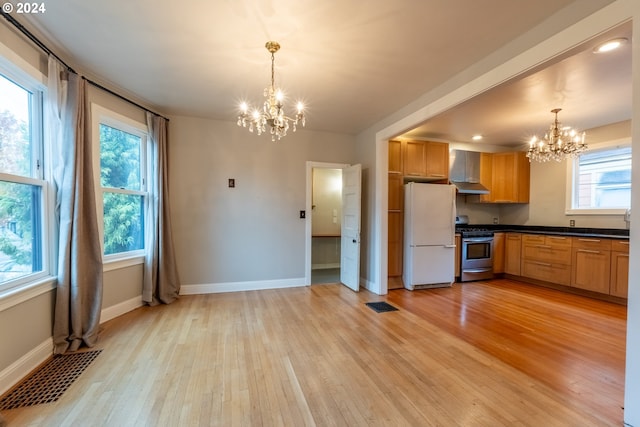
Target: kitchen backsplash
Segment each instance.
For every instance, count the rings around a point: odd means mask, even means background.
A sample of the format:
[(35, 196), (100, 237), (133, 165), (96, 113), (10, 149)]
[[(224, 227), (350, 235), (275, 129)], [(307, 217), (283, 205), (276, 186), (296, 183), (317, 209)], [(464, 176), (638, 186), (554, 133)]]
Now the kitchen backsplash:
[(468, 215), (470, 224), (492, 224), (495, 217), (499, 219), (500, 205), (491, 204), (467, 203), (467, 196), (461, 195), (456, 196), (456, 206), (458, 215)]

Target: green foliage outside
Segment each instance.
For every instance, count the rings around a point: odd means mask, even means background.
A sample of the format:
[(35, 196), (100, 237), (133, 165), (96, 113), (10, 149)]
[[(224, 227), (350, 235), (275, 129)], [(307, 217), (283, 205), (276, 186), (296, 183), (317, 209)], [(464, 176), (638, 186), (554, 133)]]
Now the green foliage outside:
[(141, 189), (140, 151), (141, 147), (141, 137), (101, 124), (100, 129), (100, 157), (101, 173), (100, 178), (103, 189), (104, 219), (104, 254), (111, 254), (140, 249), (144, 249), (144, 201), (143, 196), (113, 192), (108, 189), (118, 189), (137, 190)]
[[(0, 181), (0, 283), (32, 272), (39, 264), (38, 260), (33, 258), (33, 229), (34, 221), (38, 221), (38, 213), (33, 211), (34, 205), (39, 199), (39, 187), (24, 184)], [(9, 110), (0, 111), (0, 172), (14, 175), (30, 177), (31, 168), (31, 148), (28, 124), (23, 121), (19, 121)]]

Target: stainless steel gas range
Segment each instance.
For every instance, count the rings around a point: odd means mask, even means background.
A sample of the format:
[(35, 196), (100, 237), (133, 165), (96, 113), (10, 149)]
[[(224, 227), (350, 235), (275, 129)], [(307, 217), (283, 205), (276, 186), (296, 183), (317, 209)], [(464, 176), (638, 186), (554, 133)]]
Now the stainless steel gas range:
[(494, 277), (493, 268), (493, 254), (494, 232), (487, 228), (479, 226), (474, 226), (464, 223), (462, 218), (462, 221), (456, 225), (456, 233), (460, 233), (462, 245), (461, 252), (461, 275), (460, 280), (463, 282), (469, 281), (490, 279)]

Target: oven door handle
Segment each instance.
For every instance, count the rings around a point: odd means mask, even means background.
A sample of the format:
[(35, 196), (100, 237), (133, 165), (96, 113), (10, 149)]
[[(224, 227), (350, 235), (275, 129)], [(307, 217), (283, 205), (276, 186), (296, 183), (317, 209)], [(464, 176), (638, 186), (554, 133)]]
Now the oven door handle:
[(480, 268), (478, 269), (463, 269), (462, 271), (466, 273), (483, 273), (491, 271), (493, 271), (493, 269), (491, 268)]
[(494, 238), (492, 237), (479, 237), (475, 238), (464, 238), (462, 239), (463, 243), (488, 243), (493, 242)]

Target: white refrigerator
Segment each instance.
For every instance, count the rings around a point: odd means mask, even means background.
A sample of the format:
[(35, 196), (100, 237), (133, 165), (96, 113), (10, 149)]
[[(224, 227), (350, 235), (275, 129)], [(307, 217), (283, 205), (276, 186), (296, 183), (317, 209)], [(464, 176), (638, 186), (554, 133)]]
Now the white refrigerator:
[(454, 281), (455, 243), (455, 218), (456, 212), (455, 199), (456, 191), (453, 185), (432, 184), (413, 182), (405, 184), (404, 250), (403, 279), (405, 288), (412, 290), (416, 289), (451, 286)]

